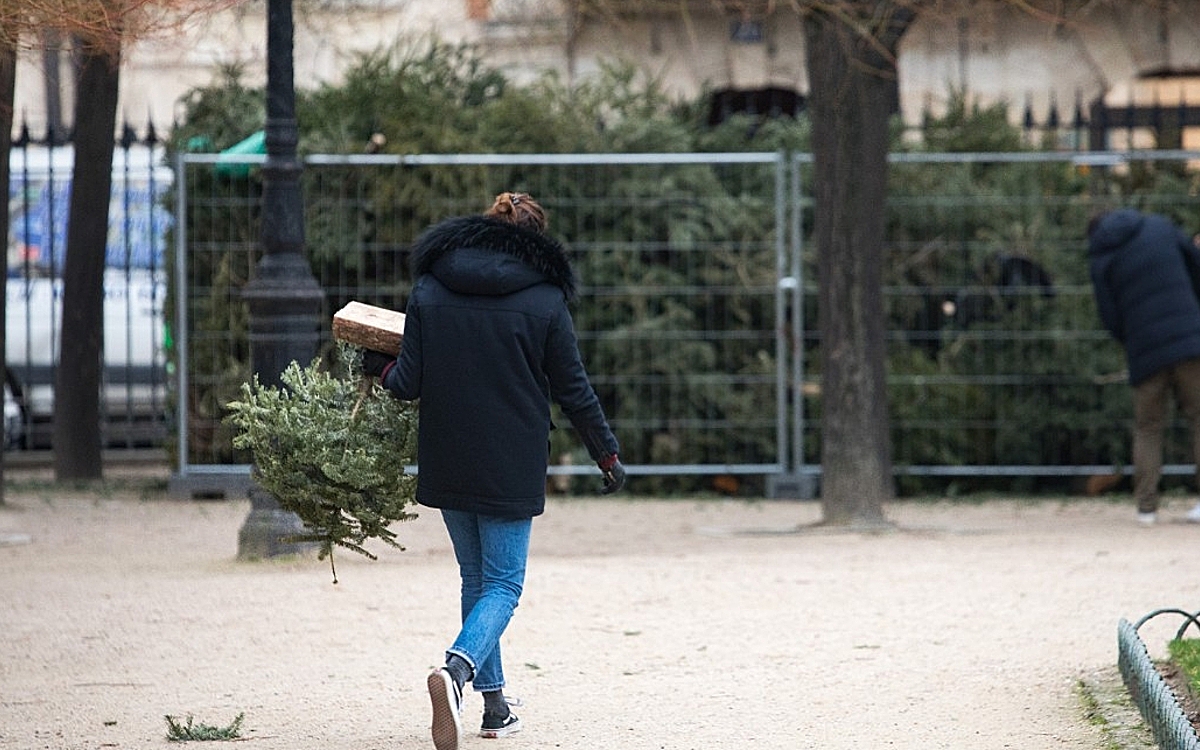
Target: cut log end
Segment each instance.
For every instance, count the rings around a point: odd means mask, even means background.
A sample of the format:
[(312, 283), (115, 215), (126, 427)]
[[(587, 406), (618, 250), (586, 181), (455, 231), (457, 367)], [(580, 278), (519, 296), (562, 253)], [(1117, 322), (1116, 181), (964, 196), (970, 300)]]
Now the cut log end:
[(333, 316), (332, 333), (336, 340), (344, 341), (364, 349), (370, 349), (394, 356), (398, 354), (403, 336), (405, 317), (403, 313), (354, 301), (351, 301)]

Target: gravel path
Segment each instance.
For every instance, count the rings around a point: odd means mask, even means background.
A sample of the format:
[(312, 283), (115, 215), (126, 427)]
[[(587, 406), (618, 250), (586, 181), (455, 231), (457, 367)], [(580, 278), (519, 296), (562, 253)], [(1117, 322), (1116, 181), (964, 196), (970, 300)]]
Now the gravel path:
[[(1117, 623), (1165, 607), (1200, 608), (1200, 527), (1179, 521), (1189, 505), (1176, 498), (1156, 528), (1138, 527), (1125, 501), (896, 503), (886, 511), (899, 530), (878, 535), (805, 528), (819, 517), (816, 503), (724, 501), (554, 500), (536, 523), (526, 592), (504, 642), (510, 692), (522, 698), (524, 731), (502, 741), (466, 736), (464, 749), (568, 748), (697, 749), (725, 748), (1086, 749), (1112, 747), (1111, 733), (1086, 717), (1080, 685), (1114, 685)], [(440, 519), (429, 511), (399, 529), (405, 553), (381, 548), (379, 561), (338, 554), (339, 585), (332, 584), (328, 564), (311, 559), (237, 562), (237, 532), (249, 509), (243, 500), (183, 502), (134, 493), (10, 489), (0, 520), (0, 749), (168, 748), (165, 715), (223, 727), (244, 712), (243, 737), (255, 750), (430, 748), (424, 678), (457, 628), (456, 569)], [(1141, 631), (1156, 656), (1179, 623), (1171, 621)], [(467, 728), (476, 728), (482, 702), (472, 694), (464, 706)]]

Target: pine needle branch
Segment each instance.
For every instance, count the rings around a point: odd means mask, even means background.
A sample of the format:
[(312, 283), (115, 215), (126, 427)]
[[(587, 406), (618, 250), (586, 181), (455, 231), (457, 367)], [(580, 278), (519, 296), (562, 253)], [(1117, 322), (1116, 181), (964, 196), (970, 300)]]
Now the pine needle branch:
[[(408, 509), (415, 501), (416, 479), (402, 468), (416, 461), (417, 404), (399, 401), (351, 366), (336, 374), (322, 367), (319, 359), (305, 369), (293, 362), (281, 376), (281, 386), (263, 386), (256, 377), (242, 387), (241, 398), (227, 405), (230, 411), (225, 421), (236, 428), (233, 446), (253, 452), (255, 481), (277, 498), (281, 507), (296, 514), (308, 529), (303, 539), (320, 544), (319, 559), (329, 556), (335, 584), (338, 578), (332, 560), (333, 547), (342, 547), (376, 560), (376, 556), (363, 546), (369, 540), (377, 540), (403, 551), (390, 525), (416, 517)], [(338, 351), (340, 363), (359, 363), (359, 350), (342, 343)]]

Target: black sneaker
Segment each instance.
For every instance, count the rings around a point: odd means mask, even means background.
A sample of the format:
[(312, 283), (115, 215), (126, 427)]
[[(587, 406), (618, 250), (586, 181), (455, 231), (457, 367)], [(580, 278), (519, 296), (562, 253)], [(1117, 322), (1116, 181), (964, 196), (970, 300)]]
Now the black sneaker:
[(518, 717), (510, 711), (507, 715), (502, 716), (492, 712), (484, 711), (480, 733), (483, 738), (500, 738), (519, 732), (521, 727)]
[(441, 668), (432, 672), (426, 680), (432, 707), (431, 734), (436, 750), (458, 750), (462, 729), (460, 713), (461, 709), (461, 690), (447, 669)]

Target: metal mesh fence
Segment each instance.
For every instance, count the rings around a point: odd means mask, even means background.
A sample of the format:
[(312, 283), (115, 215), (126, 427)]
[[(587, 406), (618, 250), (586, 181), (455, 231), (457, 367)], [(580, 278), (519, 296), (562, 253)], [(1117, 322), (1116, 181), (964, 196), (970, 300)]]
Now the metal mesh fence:
[[(325, 320), (351, 299), (403, 310), (409, 285), (407, 248), (425, 227), (447, 216), (480, 213), (502, 189), (529, 191), (548, 208), (552, 234), (564, 240), (581, 275), (581, 295), (573, 310), (585, 361), (631, 466), (648, 492), (707, 488), (761, 494), (764, 477), (820, 477), (820, 348), (810, 155), (752, 154), (510, 155), (308, 157), (305, 170), (306, 252), (326, 296)], [(1197, 227), (1195, 152), (1132, 153), (894, 154), (891, 165), (884, 278), (893, 456), (900, 480), (918, 489), (925, 482), (1004, 482), (1128, 472), (1130, 401), (1122, 351), (1098, 325), (1087, 268), (1085, 225), (1095, 210), (1130, 205), (1169, 215), (1185, 227)], [(223, 408), (249, 376), (245, 309), (237, 293), (255, 271), (260, 220), (254, 158), (182, 155), (178, 165), (176, 316), (180, 322), (179, 447), (181, 471), (213, 466), (245, 467), (250, 458), (232, 451)], [(569, 430), (557, 430), (552, 448), (558, 474), (585, 473), (590, 467)], [(1167, 436), (1167, 474), (1190, 474), (1190, 437), (1180, 421)]]
[[(810, 155), (761, 154), (632, 155), (309, 156), (305, 173), (307, 254), (326, 295), (325, 319), (350, 298), (402, 309), (408, 288), (407, 247), (426, 226), (446, 216), (480, 212), (494, 193), (511, 187), (530, 191), (549, 207), (555, 235), (565, 240), (583, 279), (575, 316), (586, 361), (636, 472), (656, 476), (654, 489), (691, 489), (717, 481), (722, 489), (760, 490), (762, 475), (819, 476), (821, 402)], [(902, 482), (1012, 480), (1128, 472), (1130, 399), (1121, 350), (1098, 325), (1087, 274), (1084, 224), (1096, 209), (1128, 205), (1166, 214), (1186, 228), (1199, 228), (1197, 153), (1157, 151), (1122, 153), (899, 154), (892, 156), (885, 262), (889, 389), (895, 465)], [(124, 148), (124, 166), (114, 170), (113, 239), (105, 281), (106, 445), (159, 445), (166, 423), (178, 424), (168, 440), (182, 470), (227, 466), (244, 473), (249, 457), (234, 452), (222, 420), (227, 402), (251, 374), (241, 287), (256, 273), (261, 226), (257, 157), (183, 155), (174, 174), (136, 155), (152, 144)], [(57, 319), (55, 269), (61, 266), (68, 168), (17, 149), (9, 287), (8, 370), (24, 409), (23, 439), (28, 447), (48, 439)], [(1166, 474), (1191, 475), (1190, 437), (1182, 419), (1173, 421), (1167, 438)], [(555, 435), (556, 473), (586, 472), (574, 437), (565, 429)], [(162, 240), (170, 231), (175, 242), (165, 334)], [(175, 185), (175, 217), (160, 206), (160, 195)]]
[[(306, 253), (326, 296), (325, 320), (350, 299), (403, 310), (409, 286), (408, 247), (423, 229), (446, 216), (481, 213), (499, 191), (514, 189), (532, 193), (549, 211), (552, 233), (566, 244), (581, 279), (579, 299), (573, 310), (582, 355), (630, 464), (660, 490), (695, 489), (698, 476), (718, 474), (735, 483), (781, 472), (782, 430), (778, 263), (783, 248), (780, 205), (784, 161), (775, 154), (660, 155), (311, 157), (305, 168)], [(183, 156), (181, 160), (180, 226), (176, 254), (181, 375), (180, 451), (182, 472), (208, 465), (243, 465), (251, 458), (233, 451), (223, 409), (249, 375), (245, 337), (247, 308), (237, 297), (258, 260), (258, 186), (246, 166), (215, 157)], [(590, 468), (585, 453), (561, 417), (551, 445), (557, 472), (567, 477)], [(333, 353), (327, 327), (322, 331), (323, 353)]]
[[(888, 385), (894, 462), (902, 483), (918, 487), (950, 480), (986, 485), (989, 477), (1003, 477), (1006, 487), (1021, 487), (1042, 479), (1129, 472), (1131, 403), (1122, 350), (1099, 324), (1090, 283), (1085, 233), (1088, 219), (1099, 210), (1130, 205), (1171, 216), (1185, 228), (1200, 229), (1200, 213), (1190, 192), (1196, 184), (1192, 153), (1147, 152), (1119, 154), (893, 154), (891, 166), (883, 293), (888, 321)], [(795, 299), (805, 321), (805, 347), (794, 377), (804, 395), (795, 414), (794, 464), (802, 474), (819, 474), (820, 406), (815, 259), (806, 231), (811, 224), (811, 158), (800, 154), (793, 158), (793, 192), (799, 209), (791, 240), (799, 244), (803, 281)], [(1173, 422), (1167, 442), (1168, 474), (1191, 473), (1190, 439), (1183, 421)]]

